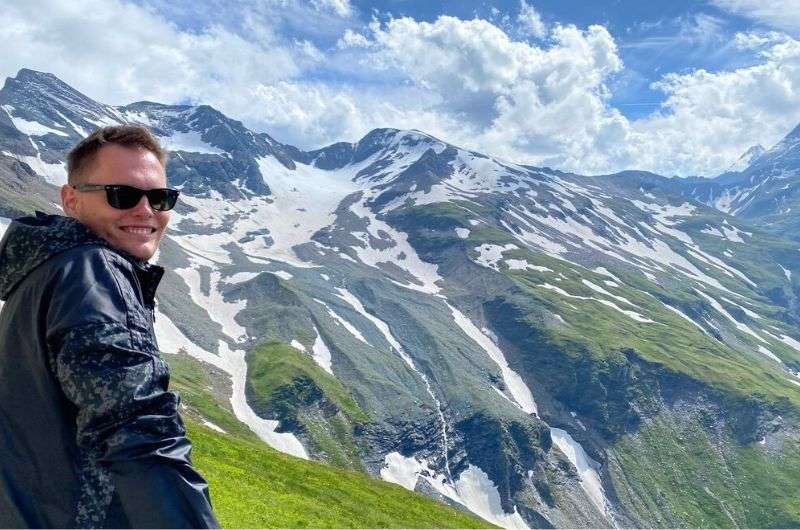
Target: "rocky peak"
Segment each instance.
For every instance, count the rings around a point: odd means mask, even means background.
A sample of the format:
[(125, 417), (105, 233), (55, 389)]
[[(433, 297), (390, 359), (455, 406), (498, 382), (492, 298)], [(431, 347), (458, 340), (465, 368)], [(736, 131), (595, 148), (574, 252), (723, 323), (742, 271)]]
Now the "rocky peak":
[(763, 155), (767, 150), (759, 144), (756, 145), (751, 146), (746, 152), (741, 155), (737, 161), (728, 168), (727, 172), (740, 172), (745, 170)]
[(27, 69), (21, 69), (16, 77), (8, 78), (0, 92), (0, 105), (14, 117), (31, 122), (36, 122), (57, 131), (63, 130), (63, 135), (75, 139), (85, 136), (98, 126), (122, 122), (121, 116), (113, 107), (96, 102), (64, 82), (54, 75)]

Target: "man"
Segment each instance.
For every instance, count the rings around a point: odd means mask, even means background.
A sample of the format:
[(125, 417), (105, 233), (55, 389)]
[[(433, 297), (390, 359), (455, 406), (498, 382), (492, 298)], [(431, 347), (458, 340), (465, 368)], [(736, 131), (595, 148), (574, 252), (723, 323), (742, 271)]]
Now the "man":
[(170, 371), (159, 355), (154, 334), (154, 295), (164, 269), (147, 263), (158, 247), (179, 192), (166, 188), (165, 154), (147, 128), (131, 125), (102, 127), (78, 144), (68, 155), (68, 182), (60, 191), (65, 217), (41, 214), (13, 221), (0, 244), (0, 300), (5, 301), (0, 317), (0, 527), (219, 527), (212, 512), (206, 482), (193, 468), (189, 457), (191, 446), (178, 413), (179, 398), (167, 390)]

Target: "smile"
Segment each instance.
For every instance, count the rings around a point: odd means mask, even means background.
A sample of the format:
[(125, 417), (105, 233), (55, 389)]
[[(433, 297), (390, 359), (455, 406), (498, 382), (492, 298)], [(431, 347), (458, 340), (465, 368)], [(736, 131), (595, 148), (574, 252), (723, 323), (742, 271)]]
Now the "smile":
[(123, 226), (125, 227), (121, 227), (122, 230), (128, 233), (140, 235), (148, 235), (155, 232), (156, 228), (147, 227)]

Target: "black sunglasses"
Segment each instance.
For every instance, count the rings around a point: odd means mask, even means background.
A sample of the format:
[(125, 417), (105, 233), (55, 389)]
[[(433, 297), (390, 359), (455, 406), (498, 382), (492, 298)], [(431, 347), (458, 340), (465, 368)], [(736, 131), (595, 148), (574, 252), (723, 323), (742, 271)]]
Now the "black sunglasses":
[(135, 207), (140, 201), (143, 196), (147, 196), (148, 201), (152, 209), (159, 211), (167, 211), (172, 209), (175, 205), (180, 192), (176, 189), (166, 188), (161, 188), (146, 190), (131, 186), (125, 185), (75, 184), (71, 186), (78, 191), (94, 191), (105, 190), (108, 204), (113, 207), (119, 209), (129, 209)]

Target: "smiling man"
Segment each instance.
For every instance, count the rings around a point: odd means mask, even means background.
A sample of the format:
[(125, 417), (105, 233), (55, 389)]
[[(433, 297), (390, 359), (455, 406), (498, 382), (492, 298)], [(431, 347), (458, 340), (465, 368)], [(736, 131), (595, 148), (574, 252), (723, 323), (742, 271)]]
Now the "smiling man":
[(168, 390), (169, 369), (159, 355), (154, 332), (154, 295), (164, 269), (146, 262), (156, 253), (179, 193), (166, 187), (166, 155), (148, 129), (133, 124), (100, 128), (73, 148), (68, 157), (68, 182), (60, 191), (65, 216), (41, 214), (13, 221), (0, 245), (0, 299), (6, 302), (0, 314), (0, 446), (0, 527), (128, 527), (185, 528), (216, 527), (205, 480), (193, 469), (190, 459), (191, 445), (178, 412), (179, 398)]

